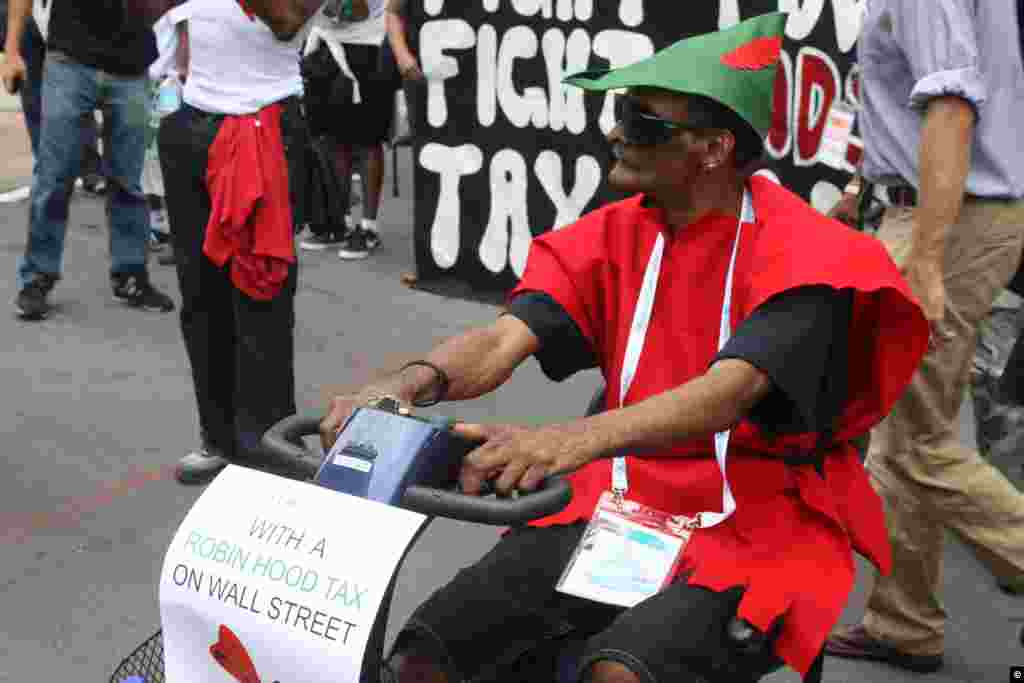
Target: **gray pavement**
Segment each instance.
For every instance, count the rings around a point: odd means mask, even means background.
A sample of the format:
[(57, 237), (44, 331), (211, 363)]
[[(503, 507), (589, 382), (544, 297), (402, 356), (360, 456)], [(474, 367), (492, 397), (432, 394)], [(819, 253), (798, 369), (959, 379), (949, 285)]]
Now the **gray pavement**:
[[(170, 476), (171, 466), (198, 438), (189, 371), (175, 316), (127, 311), (111, 300), (107, 277), (107, 234), (101, 203), (80, 195), (73, 205), (63, 280), (54, 291), (57, 316), (37, 325), (0, 317), (0, 385), (5, 407), (0, 415), (0, 681), (105, 681), (119, 659), (157, 627), (156, 579), (167, 543), (201, 489), (178, 486)], [(341, 263), (333, 253), (301, 254), (300, 288), (297, 297), (297, 396), (301, 410), (319, 412), (326, 385), (354, 385), (365, 381), (374, 370), (420, 354), (436, 340), (494, 317), (494, 307), (438, 297), (402, 287), (398, 275), (412, 268), (410, 159), (407, 151), (401, 154), (402, 197), (386, 195), (381, 217), (384, 244), (370, 261)], [(828, 659), (825, 679), (830, 682), (878, 682), (991, 683), (1007, 680), (1010, 664), (1024, 664), (1024, 652), (1016, 640), (1024, 602), (1001, 595), (977, 561), (955, 540), (947, 548), (945, 603), (950, 615), (946, 668), (933, 676), (913, 676), (882, 666)], [(580, 414), (599, 379), (588, 372), (554, 388), (531, 361), (494, 396), (444, 409), (464, 419), (542, 422)], [(497, 537), (494, 529), (441, 521), (435, 523), (410, 555), (400, 575), (390, 633), (430, 591), (484, 551)], [(0, 204), (0, 288), (13, 298), (15, 261), (23, 246), (27, 204)], [(857, 586), (843, 620), (858, 618), (870, 576), (862, 564)], [(154, 281), (178, 298), (173, 270), (153, 264)], [(793, 672), (779, 672), (770, 683), (796, 683)], [(964, 416), (964, 439), (971, 439), (969, 416)]]

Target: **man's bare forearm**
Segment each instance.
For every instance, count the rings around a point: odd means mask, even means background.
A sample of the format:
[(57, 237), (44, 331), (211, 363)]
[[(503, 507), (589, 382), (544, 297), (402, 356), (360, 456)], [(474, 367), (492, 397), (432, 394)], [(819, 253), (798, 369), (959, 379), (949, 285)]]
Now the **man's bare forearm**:
[(32, 0), (10, 0), (8, 6), (7, 29), (7, 35), (4, 49), (6, 54), (20, 54), (20, 47), (26, 21), (31, 14), (32, 6)]
[(389, 11), (385, 11), (385, 21), (387, 34), (391, 47), (396, 59), (415, 58), (408, 43), (406, 33), (406, 25), (404, 17), (399, 14)]
[(920, 196), (912, 250), (917, 256), (942, 263), (948, 231), (957, 220), (962, 207), (968, 173), (970, 166), (975, 114), (971, 105), (961, 98), (952, 96), (933, 99), (929, 104), (923, 120), (920, 147)]
[(188, 21), (183, 21), (176, 26), (176, 30), (178, 34), (178, 43), (175, 55), (175, 66), (180, 79), (184, 79), (188, 76), (190, 65), (190, 46), (189, 25)]
[[(479, 397), (495, 389), (508, 380), (516, 367), (539, 348), (538, 340), (521, 321), (510, 316), (503, 316), (491, 326), (473, 329), (445, 341), (425, 356), (423, 360), (442, 369), (450, 382), (443, 399), (448, 400), (464, 400)], [(381, 391), (392, 393), (409, 402), (429, 395), (436, 390), (439, 379), (437, 372), (426, 366), (415, 365), (375, 383)]]
[(705, 374), (679, 387), (618, 410), (610, 411), (580, 421), (581, 428), (587, 431), (599, 450), (608, 454), (624, 450), (647, 451), (661, 451), (679, 444), (732, 428), (772, 389), (771, 381), (764, 373), (742, 360), (729, 359), (718, 362)]

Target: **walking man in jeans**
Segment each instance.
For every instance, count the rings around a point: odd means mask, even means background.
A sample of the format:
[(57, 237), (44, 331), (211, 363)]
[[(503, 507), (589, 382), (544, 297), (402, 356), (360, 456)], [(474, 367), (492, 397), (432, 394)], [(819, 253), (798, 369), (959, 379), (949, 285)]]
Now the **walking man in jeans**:
[[(148, 210), (140, 183), (147, 121), (146, 70), (157, 54), (151, 25), (162, 9), (156, 0), (125, 2), (121, 0), (52, 0), (43, 81), (43, 115), (31, 199), (28, 236), (25, 252), (18, 264), (16, 309), (24, 320), (43, 320), (51, 310), (46, 298), (60, 277), (71, 194), (83, 159), (81, 116), (98, 108), (105, 112), (110, 185), (107, 197), (107, 213), (110, 225), (111, 283), (115, 299), (133, 307), (162, 312), (175, 310), (172, 300), (151, 285), (146, 266), (146, 245), (150, 230)], [(26, 75), (26, 67), (18, 49), (32, 5), (31, 0), (10, 0), (4, 63), (0, 71), (6, 90), (14, 93)]]

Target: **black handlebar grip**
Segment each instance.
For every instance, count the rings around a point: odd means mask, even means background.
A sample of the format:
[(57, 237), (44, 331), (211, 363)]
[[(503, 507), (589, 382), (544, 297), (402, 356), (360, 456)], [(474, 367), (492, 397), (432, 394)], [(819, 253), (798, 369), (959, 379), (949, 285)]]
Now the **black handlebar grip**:
[(276, 423), (267, 430), (261, 440), (262, 445), (276, 464), (305, 478), (314, 478), (319, 468), (320, 460), (300, 445), (302, 437), (319, 434), (320, 417), (292, 415)]
[(519, 494), (516, 498), (487, 498), (431, 488), (416, 486), (411, 486), (405, 491), (401, 506), (414, 511), (433, 516), (441, 516), (466, 521), (494, 525), (517, 525), (559, 512), (568, 505), (572, 497), (571, 487), (567, 480), (557, 476), (546, 479), (537, 491)]

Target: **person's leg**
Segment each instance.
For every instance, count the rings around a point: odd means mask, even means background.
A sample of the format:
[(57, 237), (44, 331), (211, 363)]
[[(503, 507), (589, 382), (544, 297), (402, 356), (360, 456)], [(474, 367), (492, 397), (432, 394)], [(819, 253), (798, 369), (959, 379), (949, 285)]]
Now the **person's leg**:
[(365, 108), (372, 112), (366, 123), (362, 147), (364, 160), (364, 166), (362, 175), (363, 199), (362, 228), (367, 234), (368, 247), (372, 250), (379, 246), (380, 239), (377, 221), (384, 180), (385, 164), (384, 145), (392, 128), (394, 116), (394, 98), (395, 84), (382, 65), (382, 50), (377, 49), (366, 59), (375, 65), (372, 74), (366, 78), (367, 83)]
[(222, 468), (234, 451), (233, 406), (235, 378), (234, 351), (236, 347), (232, 286), (224, 270), (214, 265), (202, 252), (211, 203), (205, 180), (208, 150), (216, 135), (216, 127), (193, 117), (191, 110), (183, 109), (163, 119), (158, 139), (160, 159), (165, 179), (166, 198), (176, 260), (176, 269), (182, 300), (180, 319), (182, 335), (190, 362), (204, 448), (187, 455), (179, 465), (177, 476), (184, 483), (198, 483), (207, 480)]
[[(318, 251), (339, 246), (352, 226), (346, 222), (350, 220), (347, 212), (348, 200), (351, 184), (351, 176), (340, 177), (337, 171), (338, 148), (343, 146), (325, 135), (310, 141), (310, 152), (307, 158), (315, 167), (310, 174), (310, 181), (308, 189), (310, 193), (310, 207), (307, 217), (312, 234), (300, 243), (301, 249)], [(351, 168), (351, 155), (349, 151), (347, 167)], [(342, 166), (345, 161), (343, 153)]]
[(578, 680), (597, 683), (720, 683), (752, 683), (782, 664), (768, 646), (762, 651), (746, 653), (728, 640), (728, 624), (735, 616), (743, 592), (740, 587), (718, 592), (677, 581), (664, 590), (621, 614), (612, 624), (589, 639), (584, 646), (578, 667)]
[[(353, 230), (341, 246), (339, 253), (340, 258), (350, 260), (366, 258), (381, 243), (376, 222), (383, 182), (383, 145), (390, 125), (392, 108), (383, 106), (385, 102), (380, 77), (380, 47), (371, 45), (345, 45), (346, 55), (350, 66), (360, 84), (360, 102), (347, 106), (348, 120), (359, 121), (358, 127), (339, 132), (339, 138), (350, 144), (347, 156), (348, 173), (344, 175), (342, 167), (338, 169), (339, 178), (352, 179), (353, 155), (357, 155), (361, 163), (362, 217), (357, 230)], [(344, 196), (345, 200), (351, 195), (351, 190)]]
[(383, 181), (384, 152), (382, 142), (369, 145), (360, 145), (359, 150), (365, 160), (362, 176), (363, 194), (363, 212), (358, 229), (353, 231), (344, 241), (339, 250), (339, 257), (346, 260), (356, 260), (368, 257), (372, 251), (379, 247), (381, 242), (377, 219)]
[(477, 563), (458, 572), (451, 582), (437, 591), (413, 613), (398, 638), (385, 666), (402, 683), (424, 682), (451, 683), (473, 680), (502, 680), (501, 673), (509, 670), (539, 643), (555, 634), (564, 633), (568, 623), (576, 624), (588, 636), (607, 626), (623, 610), (566, 596), (553, 589), (581, 536), (585, 523), (541, 528), (523, 527), (511, 530)]
[[(36, 169), (31, 190), (28, 237), (24, 253), (18, 262), (17, 285), (19, 292), (34, 295), (16, 304), (25, 318), (45, 317), (48, 310), (44, 296), (60, 276), (71, 194), (81, 161), (81, 115), (95, 106), (97, 91), (97, 72), (60, 54), (51, 52), (47, 55), (44, 68), (42, 100), (42, 113)], [(42, 291), (26, 291), (29, 284), (36, 282), (39, 277), (47, 281)]]
[(376, 225), (382, 193), (385, 162), (384, 147), (382, 142), (366, 147), (366, 159), (362, 182), (364, 190), (363, 218), (370, 220)]
[(1014, 344), (1021, 332), (1021, 297), (1005, 289), (997, 299), (991, 311), (980, 326), (977, 349), (973, 359), (970, 378), (970, 387), (974, 416), (978, 449), (983, 457), (999, 456), (1016, 452), (1024, 433), (1024, 424), (1021, 407), (1004, 400), (999, 391), (998, 384)]
[[(910, 654), (935, 655), (943, 651), (944, 614), (939, 596), (941, 585), (941, 533), (935, 529), (936, 520), (960, 533), (998, 578), (1008, 580), (1024, 577), (1024, 498), (999, 472), (958, 441), (958, 416), (976, 345), (978, 326), (1020, 261), (1024, 203), (967, 202), (951, 231), (944, 266), (947, 301), (943, 330), (952, 335), (928, 352), (907, 390), (872, 441), (867, 466), (885, 498), (913, 496), (919, 500), (902, 503), (908, 514), (895, 514), (887, 519), (896, 559), (892, 574), (877, 580), (863, 623), (869, 635)], [(888, 214), (878, 235), (899, 265), (904, 261), (914, 223), (912, 213), (904, 211)]]
[(83, 134), (83, 160), (81, 172), (83, 187), (89, 194), (100, 195), (106, 194), (107, 189), (107, 180), (100, 148), (100, 141), (103, 136), (103, 127), (97, 122), (95, 112), (89, 112), (83, 115), (81, 122)]
[(30, 17), (26, 21), (20, 48), (22, 57), (26, 65), (26, 76), (21, 86), (20, 95), (22, 110), (29, 136), (34, 159), (38, 156), (39, 136), (42, 112), (42, 78), (45, 55), (45, 42), (34, 19)]
[(339, 246), (347, 233), (346, 219), (348, 208), (350, 181), (347, 175), (344, 180), (336, 174), (336, 152), (332, 132), (351, 124), (352, 119), (339, 115), (332, 101), (335, 79), (341, 77), (339, 68), (326, 44), (322, 44), (315, 52), (305, 57), (302, 63), (305, 91), (303, 100), (308, 122), (309, 150), (307, 157), (309, 166), (309, 210), (306, 218), (311, 234), (300, 242), (300, 247), (306, 250), (319, 251)]
[(334, 171), (337, 177), (339, 202), (342, 207), (348, 207), (352, 188), (351, 181), (354, 163), (354, 149), (350, 143), (330, 138), (330, 146), (333, 152)]
[(162, 312), (174, 311), (173, 301), (153, 286), (149, 279), (147, 268), (147, 245), (150, 233), (149, 210), (140, 184), (145, 151), (145, 139), (148, 122), (148, 106), (145, 76), (125, 77), (103, 74), (105, 153), (110, 185), (107, 200), (107, 211), (110, 227), (111, 276), (116, 298), (131, 306)]
[(293, 265), (282, 291), (269, 301), (258, 301), (233, 287), (232, 292), (235, 325), (234, 374), (234, 435), (238, 459), (258, 463), (264, 455), (261, 439), (268, 428), (285, 417), (295, 414), (294, 343), (295, 309), (294, 303), (297, 281), (297, 266)]

